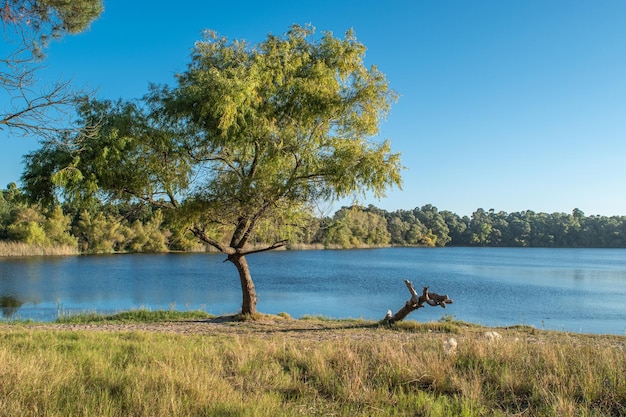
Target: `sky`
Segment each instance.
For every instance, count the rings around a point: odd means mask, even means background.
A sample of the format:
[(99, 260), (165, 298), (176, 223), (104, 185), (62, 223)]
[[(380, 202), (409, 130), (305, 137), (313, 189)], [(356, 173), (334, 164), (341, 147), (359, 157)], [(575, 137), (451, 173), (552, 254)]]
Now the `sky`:
[[(136, 99), (147, 93), (149, 83), (175, 85), (175, 74), (185, 71), (195, 41), (200, 40), (202, 30), (211, 29), (231, 39), (244, 39), (253, 44), (263, 41), (269, 33), (280, 36), (294, 24), (312, 24), (319, 32), (330, 31), (340, 38), (350, 28), (367, 48), (365, 64), (378, 66), (399, 96), (375, 140), (390, 139), (393, 151), (401, 153), (404, 167), (402, 189), (390, 189), (384, 199), (362, 198), (359, 203), (389, 210), (408, 210), (428, 204), (468, 217), (479, 208), (508, 212), (524, 211), (569, 213), (576, 207), (587, 215), (626, 216), (626, 2), (607, 0), (596, 2), (575, 0), (475, 1), (397, 1), (342, 0), (237, 2), (194, 0), (163, 1), (157, 0), (104, 0), (105, 11), (86, 32), (54, 42), (48, 47), (43, 80), (72, 79), (75, 86), (95, 89), (98, 99)], [(9, 136), (0, 131), (0, 187), (19, 180), (23, 168), (22, 155), (39, 147), (36, 140)]]

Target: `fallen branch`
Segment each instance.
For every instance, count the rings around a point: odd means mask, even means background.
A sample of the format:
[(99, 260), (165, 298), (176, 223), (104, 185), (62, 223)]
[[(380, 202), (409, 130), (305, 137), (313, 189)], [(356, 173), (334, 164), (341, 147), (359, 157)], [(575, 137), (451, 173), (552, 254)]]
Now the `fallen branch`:
[(446, 295), (440, 295), (436, 293), (428, 291), (428, 287), (423, 287), (422, 295), (418, 295), (411, 282), (405, 279), (404, 281), (411, 295), (411, 299), (396, 313), (392, 315), (391, 309), (388, 311), (384, 320), (390, 324), (404, 319), (413, 311), (423, 307), (425, 303), (431, 306), (436, 306), (438, 305), (445, 309), (447, 303), (448, 305), (454, 302)]

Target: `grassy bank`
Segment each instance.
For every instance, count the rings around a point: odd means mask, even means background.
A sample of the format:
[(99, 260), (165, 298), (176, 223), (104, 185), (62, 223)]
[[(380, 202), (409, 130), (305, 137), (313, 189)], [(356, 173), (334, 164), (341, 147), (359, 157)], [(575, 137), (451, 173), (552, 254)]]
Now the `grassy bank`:
[(485, 328), (452, 322), (422, 324), (408, 323), (392, 329), (368, 322), (354, 321), (293, 320), (275, 317), (254, 322), (218, 321), (192, 323), (200, 329), (211, 329), (203, 334), (176, 334), (176, 322), (158, 329), (102, 331), (100, 322), (79, 328), (63, 327), (73, 325), (0, 325), (0, 416), (44, 416), (330, 416), (503, 416), (507, 415), (544, 416), (620, 416), (626, 414), (626, 337), (577, 335), (539, 331), (529, 328), (495, 329), (501, 337), (490, 337)]

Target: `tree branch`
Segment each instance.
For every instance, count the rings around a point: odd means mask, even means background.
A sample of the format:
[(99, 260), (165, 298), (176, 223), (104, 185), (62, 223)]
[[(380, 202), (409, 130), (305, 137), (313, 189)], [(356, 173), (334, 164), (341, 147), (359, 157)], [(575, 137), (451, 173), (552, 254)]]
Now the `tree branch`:
[(390, 309), (384, 319), (387, 323), (391, 324), (395, 322), (400, 321), (407, 317), (413, 311), (423, 307), (425, 303), (431, 306), (440, 306), (445, 309), (447, 303), (448, 305), (454, 302), (446, 295), (440, 295), (436, 293), (428, 291), (428, 287), (423, 287), (422, 295), (418, 295), (411, 282), (405, 279), (404, 281), (408, 289), (411, 294), (411, 298), (397, 313), (392, 315), (392, 314)]
[(135, 192), (129, 188), (123, 187), (120, 191), (128, 194), (140, 200), (150, 204), (156, 207), (167, 209), (171, 209), (177, 207), (178, 203), (174, 196), (168, 192), (164, 192), (161, 194), (167, 195), (171, 202), (156, 200), (152, 197), (143, 195), (143, 194)]
[(38, 136), (50, 140), (58, 136), (75, 132), (79, 129), (72, 125), (71, 117), (77, 103), (89, 93), (83, 91), (72, 90), (70, 81), (60, 81), (41, 87), (37, 92), (34, 88), (36, 84), (35, 72), (43, 67), (34, 62), (32, 57), (21, 57), (22, 51), (17, 51), (16, 55), (0, 60), (0, 63), (7, 71), (0, 71), (0, 87), (10, 99), (0, 111), (0, 129), (6, 129), (19, 136)]
[(247, 255), (252, 254), (269, 251), (277, 249), (283, 247), (287, 245), (288, 241), (287, 239), (279, 241), (278, 241), (267, 247), (243, 252), (242, 251), (242, 255)]
[(217, 241), (209, 237), (206, 233), (204, 229), (199, 227), (198, 225), (191, 226), (189, 229), (192, 233), (197, 238), (202, 241), (215, 248), (222, 253), (229, 254), (234, 253), (234, 250), (230, 250), (230, 249), (224, 246)]

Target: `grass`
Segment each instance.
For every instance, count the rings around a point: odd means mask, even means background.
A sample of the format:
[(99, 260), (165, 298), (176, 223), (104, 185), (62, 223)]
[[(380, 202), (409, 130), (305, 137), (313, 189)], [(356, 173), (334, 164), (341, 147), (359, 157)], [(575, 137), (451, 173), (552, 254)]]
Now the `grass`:
[[(0, 416), (300, 416), (621, 416), (626, 414), (626, 338), (618, 336), (593, 336), (541, 331), (530, 327), (491, 329), (449, 320), (439, 323), (456, 327), (440, 328), (430, 323), (388, 327), (369, 322), (320, 320), (313, 318), (299, 320), (265, 317), (231, 323), (205, 335), (131, 331), (110, 332), (53, 330), (51, 326), (0, 325)], [(159, 312), (144, 312), (110, 319), (119, 322), (126, 320), (169, 320)], [(458, 342), (455, 352), (447, 352), (443, 344), (453, 336)], [(483, 336), (487, 330), (496, 330), (503, 338), (493, 342)], [(252, 330), (263, 324), (263, 332)]]
[(79, 253), (77, 247), (69, 245), (57, 245), (51, 246), (35, 245), (17, 242), (0, 241), (0, 257), (15, 257), (38, 256), (59, 256), (78, 255)]
[(104, 315), (96, 313), (87, 313), (62, 315), (55, 321), (58, 323), (75, 323), (90, 323), (94, 324), (101, 323), (145, 323), (207, 319), (215, 317), (201, 310), (195, 311), (157, 310), (138, 309), (129, 311), (121, 312), (109, 315)]

